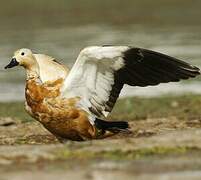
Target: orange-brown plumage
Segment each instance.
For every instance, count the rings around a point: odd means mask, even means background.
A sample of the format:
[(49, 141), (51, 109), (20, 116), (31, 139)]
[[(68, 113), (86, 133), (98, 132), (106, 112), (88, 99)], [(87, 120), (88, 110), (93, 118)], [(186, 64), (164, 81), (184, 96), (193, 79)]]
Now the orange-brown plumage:
[(26, 108), (29, 113), (36, 119), (43, 124), (44, 127), (46, 128), (58, 138), (64, 138), (74, 140), (80, 140), (96, 138), (96, 128), (93, 127), (88, 120), (88, 114), (82, 110), (77, 108), (76, 105), (80, 98), (75, 98), (65, 99), (60, 96), (60, 89), (64, 80), (60, 79), (52, 82), (43, 83), (45, 84), (40, 83), (38, 79), (32, 78), (34, 79), (27, 80), (26, 85), (25, 95), (26, 99)]

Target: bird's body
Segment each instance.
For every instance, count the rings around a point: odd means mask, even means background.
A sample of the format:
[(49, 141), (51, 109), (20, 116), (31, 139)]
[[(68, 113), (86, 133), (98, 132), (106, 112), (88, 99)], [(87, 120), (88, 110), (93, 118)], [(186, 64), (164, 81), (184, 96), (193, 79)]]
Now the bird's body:
[(70, 98), (68, 99), (61, 97), (61, 93), (60, 89), (63, 84), (63, 79), (59, 79), (55, 81), (42, 84), (36, 76), (36, 78), (28, 79), (26, 83), (26, 91), (25, 89), (26, 101), (25, 108), (29, 114), (40, 122), (46, 128), (57, 137), (69, 139), (73, 140), (77, 140), (90, 139), (95, 138), (96, 134), (96, 130), (91, 124), (88, 120), (88, 114), (84, 111), (76, 106), (80, 99), (79, 97)]
[(19, 64), (25, 67), (27, 71), (27, 76), (25, 93), (26, 99), (26, 109), (29, 114), (43, 124), (43, 126), (60, 139), (67, 139), (80, 141), (89, 139), (102, 138), (106, 136), (108, 131), (110, 135), (128, 129), (128, 123), (123, 121), (117, 122), (109, 122), (104, 120), (111, 111), (115, 103), (124, 84), (135, 86), (139, 86), (156, 85), (162, 82), (170, 82), (197, 76), (199, 73), (199, 69), (184, 62), (157, 52), (138, 48), (133, 48), (126, 46), (107, 46), (105, 47), (97, 46), (86, 48), (82, 50), (70, 72), (62, 65), (49, 56), (33, 54), (29, 49), (22, 49), (16, 52), (12, 61), (6, 68), (10, 68)]

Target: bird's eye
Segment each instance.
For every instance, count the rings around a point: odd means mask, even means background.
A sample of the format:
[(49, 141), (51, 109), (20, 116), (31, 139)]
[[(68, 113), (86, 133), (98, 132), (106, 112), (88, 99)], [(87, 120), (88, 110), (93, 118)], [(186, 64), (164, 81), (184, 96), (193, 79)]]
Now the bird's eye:
[(23, 52), (21, 54), (23, 57), (25, 53)]

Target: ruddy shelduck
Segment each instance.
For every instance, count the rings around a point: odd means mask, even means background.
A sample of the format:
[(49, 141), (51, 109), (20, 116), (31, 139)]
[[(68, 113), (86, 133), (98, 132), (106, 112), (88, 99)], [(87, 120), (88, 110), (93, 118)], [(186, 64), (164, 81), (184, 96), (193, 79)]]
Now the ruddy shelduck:
[(105, 121), (106, 117), (112, 110), (119, 95), (121, 90), (125, 84), (133, 86), (152, 86), (160, 83), (175, 82), (184, 79), (193, 78), (200, 74), (199, 68), (177, 59), (158, 52), (145, 49), (126, 46), (93, 46), (85, 48), (81, 51), (74, 65), (70, 71), (63, 65), (58, 62), (53, 58), (46, 55), (38, 54), (33, 54), (31, 50), (27, 49), (21, 49), (16, 51), (10, 63), (5, 68), (11, 68), (19, 65), (25, 67), (27, 75), (25, 93), (26, 100), (25, 107), (29, 114), (38, 121), (61, 141), (69, 139), (79, 141), (91, 139), (103, 138), (109, 135), (112, 135), (122, 131), (127, 131), (129, 127), (128, 123), (124, 121)]

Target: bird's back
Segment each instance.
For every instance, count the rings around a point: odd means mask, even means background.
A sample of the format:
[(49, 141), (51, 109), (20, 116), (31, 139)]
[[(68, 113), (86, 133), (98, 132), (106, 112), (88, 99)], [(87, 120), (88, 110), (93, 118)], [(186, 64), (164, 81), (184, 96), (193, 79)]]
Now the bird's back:
[(41, 82), (54, 81), (58, 79), (61, 78), (65, 79), (66, 78), (69, 71), (68, 68), (57, 61), (56, 62), (55, 58), (42, 54), (34, 54), (34, 55), (36, 59), (38, 64), (39, 64), (40, 74), (40, 79), (43, 81)]

